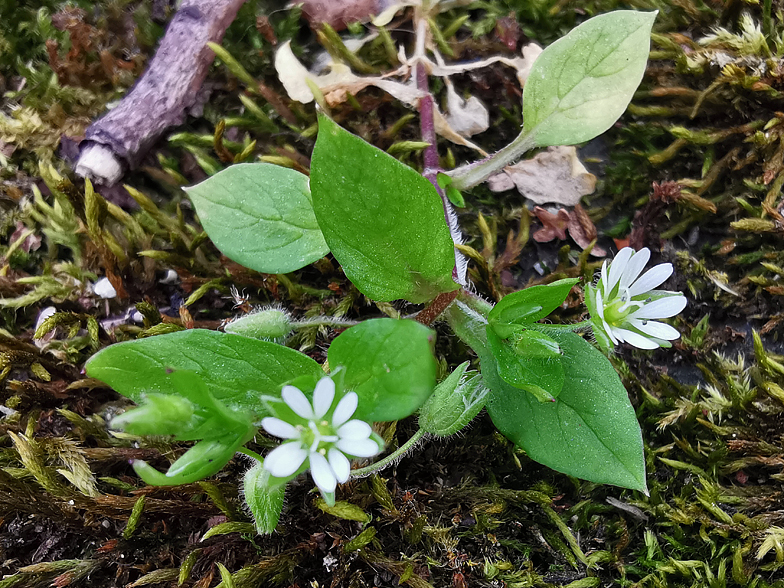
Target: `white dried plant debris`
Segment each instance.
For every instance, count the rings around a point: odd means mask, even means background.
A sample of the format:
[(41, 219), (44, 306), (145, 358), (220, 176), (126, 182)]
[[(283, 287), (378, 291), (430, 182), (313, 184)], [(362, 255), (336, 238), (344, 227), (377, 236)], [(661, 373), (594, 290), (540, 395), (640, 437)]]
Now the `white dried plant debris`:
[(92, 288), (94, 293), (101, 298), (106, 299), (111, 299), (116, 297), (117, 293), (115, 289), (107, 277), (103, 277), (94, 284)]
[(299, 102), (306, 104), (314, 101), (314, 96), (308, 85), (308, 80), (321, 90), (328, 104), (333, 105), (343, 102), (346, 98), (347, 93), (354, 94), (371, 85), (378, 87), (408, 105), (415, 105), (417, 100), (425, 94), (418, 90), (414, 86), (378, 76), (356, 76), (346, 64), (334, 62), (328, 63), (329, 73), (317, 74), (310, 72), (296, 57), (290, 47), (290, 41), (280, 46), (275, 55), (275, 66), (280, 80), (290, 97)]
[[(306, 105), (315, 99), (308, 83), (313, 84), (321, 91), (328, 105), (332, 106), (344, 102), (349, 94), (353, 95), (369, 86), (378, 87), (409, 107), (416, 108), (420, 99), (428, 95), (416, 87), (412, 74), (416, 66), (420, 64), (426, 69), (429, 75), (444, 77), (486, 67), (495, 63), (501, 63), (514, 68), (519, 84), (523, 85), (534, 62), (543, 49), (532, 43), (523, 48), (522, 56), (513, 58), (494, 56), (483, 60), (465, 63), (445, 64), (439, 53), (435, 52), (435, 63), (425, 55), (423, 46), (409, 58), (401, 45), (397, 54), (402, 66), (382, 76), (357, 76), (346, 64), (321, 59), (311, 72), (298, 60), (291, 48), (289, 41), (280, 45), (275, 56), (275, 67), (281, 82), (291, 98)], [(489, 113), (477, 98), (473, 97), (463, 100), (456, 92), (447, 78), (448, 91), (447, 102), (449, 113), (445, 116), (434, 103), (434, 125), (437, 134), (454, 143), (471, 148), (486, 157), (488, 152), (466, 138), (489, 128)], [(406, 81), (398, 81), (392, 78), (399, 78)]]
[[(521, 161), (505, 168), (504, 173), (508, 175), (521, 194), (536, 204), (555, 203), (567, 206), (576, 206), (583, 196), (593, 193), (596, 185), (596, 177), (587, 170), (579, 159), (574, 146), (559, 146), (550, 148), (531, 159)], [(491, 190), (495, 186), (506, 187), (509, 183), (495, 179), (490, 185)]]
[[(35, 328), (34, 332), (37, 332), (41, 326), (47, 319), (56, 314), (57, 310), (54, 306), (50, 306), (41, 310), (36, 320)], [(51, 330), (41, 338), (34, 338), (33, 341), (36, 346), (41, 349), (54, 338), (54, 330)]]

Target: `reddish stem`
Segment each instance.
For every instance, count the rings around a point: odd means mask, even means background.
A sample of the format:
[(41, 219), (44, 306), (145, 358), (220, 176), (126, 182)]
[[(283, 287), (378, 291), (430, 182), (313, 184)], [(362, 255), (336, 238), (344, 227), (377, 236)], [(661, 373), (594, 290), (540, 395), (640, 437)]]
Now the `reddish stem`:
[(440, 314), (444, 312), (457, 297), (460, 291), (459, 289), (453, 291), (439, 294), (431, 303), (431, 304), (418, 313), (414, 318), (418, 322), (427, 326), (430, 326)]

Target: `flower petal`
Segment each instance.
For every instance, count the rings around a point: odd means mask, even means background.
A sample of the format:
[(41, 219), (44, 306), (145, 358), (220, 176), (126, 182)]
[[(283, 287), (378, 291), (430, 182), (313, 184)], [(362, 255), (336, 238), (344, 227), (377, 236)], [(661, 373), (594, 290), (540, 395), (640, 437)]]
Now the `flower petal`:
[(377, 443), (372, 439), (366, 439), (359, 440), (351, 439), (341, 439), (336, 445), (338, 449), (349, 455), (357, 457), (371, 457), (379, 453), (380, 449)]
[(297, 442), (289, 442), (281, 445), (269, 453), (264, 460), (263, 467), (275, 477), (285, 478), (295, 473), (300, 467), (307, 457), (307, 451)]
[(356, 410), (358, 403), (358, 395), (354, 392), (347, 392), (339, 402), (333, 413), (332, 422), (333, 427), (339, 427), (349, 420)]
[(298, 438), (300, 435), (299, 431), (292, 425), (276, 417), (266, 417), (261, 420), (261, 425), (269, 434), (286, 439), (291, 439)]
[(612, 328), (615, 335), (619, 340), (624, 341), (640, 349), (656, 349), (660, 346), (656, 342), (651, 340), (643, 335), (634, 332), (626, 329), (616, 328)]
[(641, 250), (633, 254), (622, 274), (620, 280), (620, 288), (623, 290), (628, 289), (631, 284), (637, 279), (647, 264), (650, 258), (650, 250), (647, 248), (642, 248)]
[(328, 462), (334, 473), (336, 478), (339, 483), (345, 483), (348, 479), (350, 475), (350, 462), (342, 452), (336, 448), (332, 447), (328, 452)]
[(607, 271), (609, 263), (608, 260), (604, 260), (601, 268), (600, 279), (601, 283), (602, 281), (603, 290), (606, 285), (608, 281), (608, 273)]
[(639, 319), (643, 320), (648, 319), (655, 319), (668, 318), (676, 315), (684, 309), (687, 303), (685, 296), (681, 295), (675, 295), (662, 298), (646, 304), (639, 309), (628, 315), (627, 319), (632, 320)]
[(310, 472), (314, 482), (322, 492), (330, 493), (335, 490), (337, 481), (335, 475), (325, 457), (316, 451), (310, 454)]
[(655, 321), (649, 321), (633, 320), (629, 322), (633, 327), (645, 334), (658, 339), (669, 340), (674, 340), (680, 338), (680, 332), (673, 327), (667, 324)]
[(630, 294), (632, 297), (644, 294), (657, 287), (669, 278), (673, 271), (673, 266), (669, 263), (665, 263), (653, 267), (640, 277), (630, 288)]
[(367, 423), (360, 420), (354, 419), (341, 426), (337, 431), (338, 436), (342, 439), (354, 439), (356, 440), (368, 438), (372, 432), (371, 426)]
[(605, 333), (607, 334), (614, 345), (617, 345), (619, 341), (616, 337), (613, 332), (613, 328), (609, 324), (607, 321), (602, 318), (602, 325), (603, 323)]
[(294, 386), (287, 385), (283, 387), (281, 396), (284, 401), (296, 414), (305, 419), (311, 420), (315, 418), (312, 407), (304, 393)]
[(335, 394), (335, 385), (333, 380), (328, 377), (323, 377), (316, 385), (313, 395), (313, 409), (315, 418), (320, 419), (328, 412), (332, 405)]
[(612, 291), (619, 280), (626, 266), (635, 251), (629, 247), (623, 247), (610, 264), (608, 279), (605, 285), (605, 298), (609, 298)]
[(596, 295), (596, 310), (598, 321), (594, 321), (604, 332), (614, 345), (618, 343), (613, 334), (610, 326), (604, 317), (604, 302), (601, 291), (597, 288)]

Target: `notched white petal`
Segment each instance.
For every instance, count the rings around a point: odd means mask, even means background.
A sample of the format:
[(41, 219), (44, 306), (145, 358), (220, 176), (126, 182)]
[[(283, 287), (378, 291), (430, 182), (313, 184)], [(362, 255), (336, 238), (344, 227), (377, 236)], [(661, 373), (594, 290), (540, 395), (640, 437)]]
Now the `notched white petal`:
[(310, 473), (315, 483), (321, 491), (327, 493), (334, 492), (337, 481), (335, 475), (326, 458), (318, 452), (314, 452), (310, 454)]
[(341, 439), (366, 439), (371, 435), (372, 429), (370, 425), (363, 421), (354, 419), (341, 426), (337, 431), (337, 433)]
[(364, 439), (360, 440), (350, 439), (341, 439), (336, 445), (338, 449), (349, 455), (359, 457), (371, 457), (376, 455), (380, 452), (380, 448), (376, 442), (372, 439)]
[(296, 387), (288, 385), (283, 387), (281, 396), (285, 403), (299, 416), (306, 419), (311, 420), (315, 418), (312, 407), (304, 393)]
[(650, 258), (650, 251), (646, 248), (644, 248), (633, 254), (623, 271), (620, 280), (620, 285), (621, 289), (626, 289), (637, 279), (647, 264)]
[(646, 304), (641, 308), (629, 315), (628, 319), (631, 320), (639, 319), (643, 320), (648, 319), (655, 319), (668, 318), (679, 314), (685, 307), (687, 303), (685, 296), (679, 295), (658, 299)]
[(645, 334), (659, 339), (668, 340), (674, 340), (680, 338), (680, 332), (673, 327), (667, 324), (655, 321), (649, 321), (634, 320), (630, 321), (632, 326)]
[(261, 425), (264, 430), (270, 434), (279, 437), (287, 439), (299, 438), (299, 433), (293, 425), (275, 417), (266, 417), (261, 420)]
[(630, 286), (630, 294), (632, 297), (644, 294), (656, 288), (669, 278), (673, 271), (673, 266), (669, 263), (665, 263), (656, 266), (649, 270)]
[(626, 342), (638, 348), (650, 350), (655, 349), (659, 347), (658, 343), (642, 335), (626, 329), (615, 328), (613, 331), (616, 336), (621, 340)]
[(289, 442), (283, 444), (269, 453), (264, 460), (263, 467), (275, 477), (285, 478), (295, 473), (300, 467), (307, 457), (307, 451), (297, 442)]
[(339, 402), (333, 414), (332, 424), (335, 428), (339, 427), (349, 420), (356, 410), (358, 403), (358, 395), (354, 392), (348, 392)]
[(328, 412), (332, 405), (335, 394), (335, 385), (333, 380), (328, 377), (323, 377), (316, 385), (313, 396), (313, 411), (316, 419), (320, 419)]
[(605, 285), (605, 297), (609, 297), (609, 295), (615, 286), (619, 281), (622, 274), (634, 251), (629, 247), (624, 247), (619, 252), (611, 263), (609, 269), (608, 279)]
[(338, 449), (333, 447), (329, 451), (327, 456), (329, 464), (333, 471), (339, 483), (345, 483), (348, 479), (350, 475), (350, 462), (342, 452)]

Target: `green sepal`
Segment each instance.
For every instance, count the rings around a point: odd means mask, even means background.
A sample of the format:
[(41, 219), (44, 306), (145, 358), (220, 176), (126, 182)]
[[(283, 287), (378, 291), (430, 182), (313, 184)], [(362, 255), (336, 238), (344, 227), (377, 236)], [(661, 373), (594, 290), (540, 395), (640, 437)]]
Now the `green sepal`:
[(276, 478), (263, 468), (263, 464), (257, 463), (246, 472), (243, 478), (243, 493), (245, 502), (250, 509), (258, 534), (271, 534), (277, 526), (282, 509), (286, 486), (288, 479)]
[(475, 372), (466, 372), (470, 362), (466, 361), (458, 367), (436, 387), (435, 391), (420, 409), (418, 421), (420, 428), (431, 434), (441, 437), (446, 437), (455, 433), (464, 428), (483, 408), (485, 398), (489, 391), (484, 385), (481, 376)]

